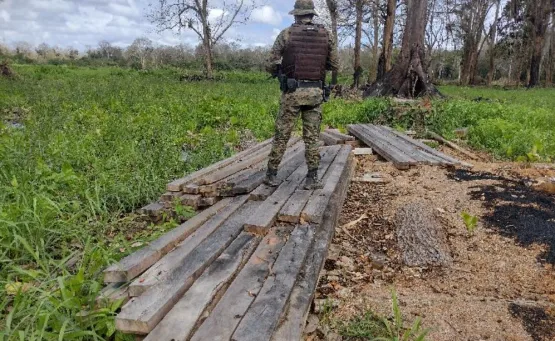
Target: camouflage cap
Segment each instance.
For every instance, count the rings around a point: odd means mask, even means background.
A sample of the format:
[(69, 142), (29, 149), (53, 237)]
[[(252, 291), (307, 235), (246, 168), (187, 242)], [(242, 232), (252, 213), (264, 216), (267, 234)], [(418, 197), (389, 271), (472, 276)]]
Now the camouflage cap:
[(313, 0), (296, 0), (294, 8), (295, 9), (288, 14), (298, 16), (313, 14), (311, 15), (317, 15), (316, 11), (315, 10), (315, 6)]

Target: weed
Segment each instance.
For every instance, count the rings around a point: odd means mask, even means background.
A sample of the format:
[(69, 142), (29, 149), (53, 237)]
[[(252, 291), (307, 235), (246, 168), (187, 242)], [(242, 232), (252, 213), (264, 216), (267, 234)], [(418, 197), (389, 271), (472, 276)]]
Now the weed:
[(342, 335), (352, 338), (359, 339), (364, 339), (376, 341), (425, 341), (430, 330), (423, 329), (420, 318), (417, 318), (413, 324), (409, 327), (405, 326), (396, 292), (392, 289), (392, 321), (381, 317), (370, 311), (366, 312), (363, 316), (357, 317), (350, 321), (346, 324), (342, 325), (341, 330)]
[(466, 212), (461, 212), (461, 216), (463, 219), (465, 225), (468, 232), (469, 236), (472, 236), (475, 232), (476, 229), (479, 221), (478, 217), (472, 215)]

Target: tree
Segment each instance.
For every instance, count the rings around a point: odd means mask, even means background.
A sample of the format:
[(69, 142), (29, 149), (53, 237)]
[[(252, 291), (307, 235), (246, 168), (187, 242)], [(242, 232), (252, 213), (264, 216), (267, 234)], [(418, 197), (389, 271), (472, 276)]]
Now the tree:
[(205, 0), (157, 0), (157, 4), (149, 15), (151, 22), (155, 23), (160, 31), (171, 30), (183, 30), (190, 29), (197, 35), (201, 42), (203, 49), (205, 70), (207, 78), (213, 78), (213, 48), (223, 37), (229, 29), (235, 25), (247, 22), (253, 10), (257, 7), (256, 2), (247, 0), (240, 0), (225, 2), (217, 9), (213, 1)]
[[(329, 13), (331, 25), (331, 33), (336, 43), (336, 46), (338, 46), (338, 5), (337, 0), (326, 0), (326, 3)], [(338, 80), (338, 70), (332, 72), (332, 84), (337, 84)]]
[(356, 0), (355, 5), (356, 10), (355, 33), (354, 59), (354, 67), (353, 88), (358, 88), (360, 84), (360, 79), (363, 73), (363, 69), (361, 65), (361, 57), (362, 29), (363, 20), (364, 0)]
[(455, 12), (459, 20), (459, 25), (463, 42), (463, 52), (461, 74), (461, 85), (468, 85), (474, 83), (477, 69), (478, 58), (481, 50), (482, 36), (484, 29), (486, 17), (491, 7), (491, 0), (464, 0), (455, 8)]
[(385, 73), (391, 70), (393, 47), (393, 35), (394, 31), (396, 10), (397, 4), (397, 0), (387, 0), (386, 18), (385, 22), (382, 49), (378, 64), (377, 75), (377, 80), (383, 77)]
[(555, 59), (555, 11), (552, 15), (552, 22), (550, 35), (550, 39), (548, 55), (548, 59), (546, 63), (546, 86), (551, 86), (553, 83), (553, 78)]
[(540, 81), (540, 70), (543, 54), (544, 43), (550, 19), (551, 14), (555, 9), (555, 1), (551, 0), (528, 0), (526, 13), (528, 24), (531, 28), (533, 43), (532, 55), (530, 63), (530, 79), (528, 85), (530, 88), (539, 85)]
[(410, 0), (408, 4), (406, 21), (400, 54), (396, 62), (390, 71), (384, 74), (384, 76), (369, 87), (364, 94), (365, 97), (374, 96), (394, 96), (408, 98), (430, 95), (436, 95), (440, 93), (437, 90), (428, 80), (427, 71), (424, 65), (425, 55), (424, 39), (426, 27), (426, 18), (428, 6), (428, 0)]
[(496, 0), (496, 8), (494, 20), (490, 28), (490, 32), (488, 36), (489, 46), (489, 66), (487, 78), (487, 84), (489, 87), (492, 83), (495, 75), (495, 47), (497, 36), (497, 32), (499, 20), (499, 16), (501, 5), (501, 0)]
[(127, 54), (128, 58), (139, 64), (143, 70), (147, 68), (147, 62), (153, 51), (154, 50), (153, 43), (150, 39), (143, 37), (137, 39), (131, 44), (127, 50)]

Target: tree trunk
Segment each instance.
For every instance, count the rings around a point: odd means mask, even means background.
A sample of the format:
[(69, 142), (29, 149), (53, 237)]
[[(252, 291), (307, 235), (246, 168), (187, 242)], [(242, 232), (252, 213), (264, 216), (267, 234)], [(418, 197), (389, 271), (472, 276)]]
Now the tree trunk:
[(205, 74), (206, 78), (213, 79), (213, 67), (212, 44), (212, 34), (208, 17), (208, 0), (202, 0), (202, 9), (203, 39), (203, 50), (204, 54)]
[(372, 61), (369, 72), (368, 77), (368, 83), (371, 83), (377, 80), (378, 57), (379, 51), (379, 36), (378, 34), (380, 22), (379, 3), (382, 0), (376, 0), (372, 2), (373, 28), (374, 35), (373, 38)]
[(354, 59), (354, 73), (353, 88), (358, 88), (360, 85), (360, 80), (363, 70), (361, 66), (361, 49), (362, 31), (363, 9), (363, 0), (356, 0), (356, 32), (355, 36)]
[(542, 59), (545, 37), (549, 23), (549, 17), (552, 9), (551, 0), (538, 0), (532, 5), (530, 5), (531, 10), (528, 17), (533, 27), (533, 48), (530, 66), (530, 77), (528, 87), (531, 88), (540, 84), (540, 68)]
[(555, 59), (555, 11), (552, 16), (552, 22), (551, 31), (550, 35), (551, 35), (549, 52), (548, 53), (548, 57), (549, 59), (546, 64), (546, 86), (552, 86), (553, 82), (553, 78)]
[(496, 5), (496, 11), (493, 25), (492, 25), (490, 34), (489, 55), (489, 68), (487, 78), (487, 86), (491, 86), (495, 76), (495, 47), (497, 36), (497, 27), (499, 19), (499, 14), (501, 5), (500, 0), (497, 0)]
[[(337, 1), (335, 0), (326, 0), (327, 5), (330, 15), (331, 24), (332, 32), (333, 37), (336, 43), (336, 49), (337, 47), (339, 42), (338, 41), (338, 16)], [(332, 79), (331, 84), (337, 84), (338, 82), (338, 71), (336, 70), (332, 72)]]
[(464, 33), (461, 85), (469, 85), (474, 83), (475, 79), (482, 35), (489, 6), (489, 0), (472, 0), (469, 8), (461, 12), (461, 23)]
[(406, 98), (413, 98), (423, 96), (427, 96), (440, 95), (439, 91), (428, 81), (427, 71), (425, 68), (425, 51), (424, 40), (426, 25), (426, 17), (428, 5), (428, 0), (411, 0), (408, 4), (407, 16), (400, 56), (391, 70), (385, 74), (383, 78), (371, 85), (364, 93), (364, 97), (375, 96), (394, 96)]
[(387, 13), (385, 25), (384, 29), (384, 33), (382, 51), (378, 63), (377, 80), (380, 80), (385, 74), (387, 72), (391, 70), (392, 59), (393, 45), (393, 36), (396, 10), (397, 0), (388, 0), (387, 7)]

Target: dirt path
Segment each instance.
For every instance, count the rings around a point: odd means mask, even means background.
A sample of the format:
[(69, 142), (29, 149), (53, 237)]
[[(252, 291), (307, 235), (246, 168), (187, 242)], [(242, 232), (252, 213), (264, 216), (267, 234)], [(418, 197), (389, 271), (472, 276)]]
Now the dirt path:
[[(383, 184), (354, 182), (350, 189), (339, 226), (361, 219), (358, 223), (338, 228), (318, 291), (316, 299), (336, 299), (340, 305), (332, 311), (332, 319), (345, 321), (368, 310), (387, 316), (391, 315), (391, 287), (397, 290), (403, 313), (408, 321), (413, 321), (417, 315), (422, 317), (425, 327), (432, 329), (428, 340), (439, 341), (470, 340), (532, 340), (537, 341), (555, 340), (555, 196), (535, 191), (525, 182), (527, 177), (554, 177), (555, 173), (552, 169), (520, 169), (518, 164), (504, 163), (478, 163), (472, 172), (441, 169), (426, 166), (408, 171), (399, 171), (386, 162), (379, 161), (373, 156), (360, 157), (356, 176), (378, 172), (384, 180)], [(411, 202), (420, 202), (432, 209), (443, 227), (453, 261), (452, 265), (441, 268), (410, 268), (403, 265), (401, 252), (396, 239), (395, 214), (398, 208)], [(479, 219), (477, 229), (470, 234), (462, 217), (462, 211)]]

